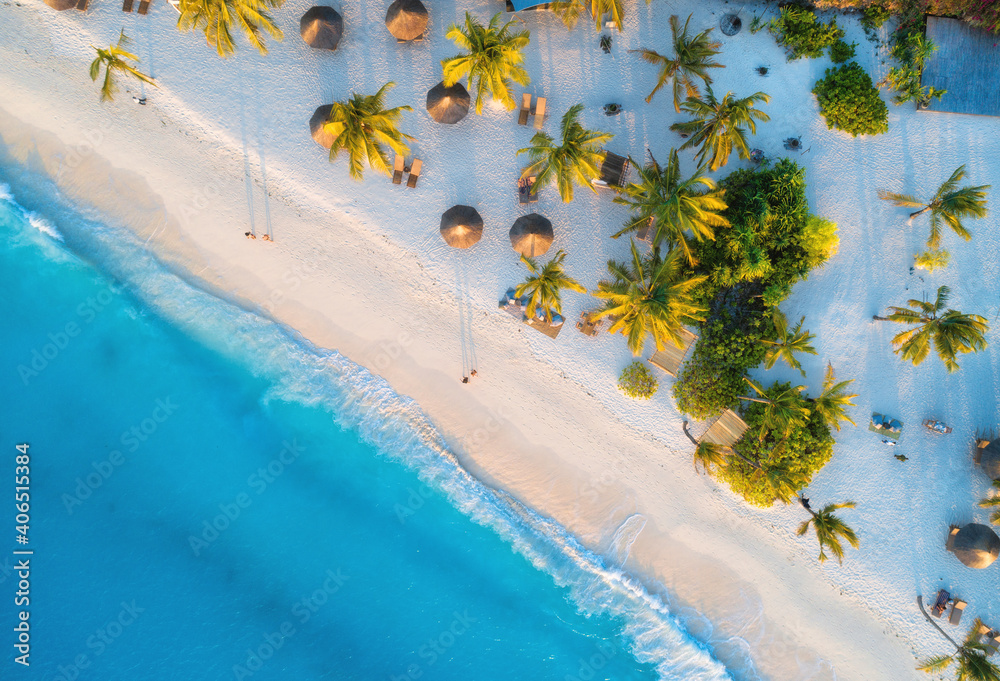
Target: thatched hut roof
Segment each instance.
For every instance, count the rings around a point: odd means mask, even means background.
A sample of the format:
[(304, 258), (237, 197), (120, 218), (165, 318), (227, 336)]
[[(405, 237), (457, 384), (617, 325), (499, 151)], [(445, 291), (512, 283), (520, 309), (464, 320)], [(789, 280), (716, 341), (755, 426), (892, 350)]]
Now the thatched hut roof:
[(340, 14), (330, 6), (314, 6), (303, 15), (300, 21), (300, 33), (304, 41), (311, 47), (318, 49), (336, 50), (343, 34), (343, 20)]
[(440, 230), (442, 237), (449, 246), (456, 248), (468, 248), (481, 240), (483, 229), (483, 220), (477, 211), (472, 207), (463, 205), (456, 205), (446, 211), (442, 216)]
[(394, 0), (388, 9), (385, 20), (385, 24), (392, 35), (400, 40), (413, 40), (423, 35), (426, 30), (428, 22), (428, 12), (424, 5), (418, 0)]
[(980, 453), (980, 465), (983, 471), (992, 479), (1000, 479), (1000, 438), (989, 443)]
[(527, 257), (535, 257), (544, 254), (550, 247), (553, 241), (554, 234), (551, 222), (542, 216), (534, 213), (520, 217), (516, 220), (509, 233), (512, 246), (514, 250)]
[(471, 101), (469, 93), (460, 82), (450, 87), (446, 87), (442, 81), (427, 92), (426, 107), (430, 115), (436, 122), (446, 124), (455, 124), (464, 118), (468, 113)]
[(989, 526), (972, 523), (961, 528), (954, 538), (952, 551), (963, 564), (971, 568), (981, 569), (990, 566), (1000, 555), (1000, 540)]
[(46, 5), (58, 11), (64, 11), (70, 9), (75, 8), (77, 4), (77, 0), (44, 0)]
[(326, 149), (331, 149), (335, 137), (325, 130), (324, 125), (328, 119), (333, 105), (323, 105), (316, 109), (309, 122), (311, 135), (315, 142)]

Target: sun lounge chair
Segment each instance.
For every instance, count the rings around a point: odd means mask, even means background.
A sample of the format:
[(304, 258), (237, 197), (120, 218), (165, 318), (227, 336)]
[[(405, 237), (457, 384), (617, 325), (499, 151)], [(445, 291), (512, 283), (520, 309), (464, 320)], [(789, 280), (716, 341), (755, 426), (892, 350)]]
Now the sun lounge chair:
[(123, 12), (132, 12), (134, 0), (124, 0), (123, 8)]
[(411, 165), (411, 169), (407, 183), (408, 188), (415, 188), (422, 168), (422, 161), (419, 159), (415, 159)]
[(401, 184), (402, 178), (404, 171), (404, 158), (398, 154), (395, 156), (394, 169), (392, 180), (392, 184)]
[(966, 602), (959, 599), (955, 599), (949, 619), (950, 624), (955, 625), (959, 625), (964, 611), (967, 606)]
[(147, 15), (151, 2), (151, 0), (141, 0), (138, 9), (138, 15)]
[(951, 525), (949, 535), (946, 541), (946, 550), (950, 552), (954, 551), (954, 538), (961, 529), (957, 526)]
[(585, 335), (592, 337), (597, 335), (600, 329), (603, 324), (603, 320), (592, 321), (589, 313), (585, 311), (581, 313), (581, 319), (577, 322), (576, 327), (579, 331)]
[(602, 187), (622, 187), (629, 168), (629, 162), (628, 158), (617, 155), (611, 152), (605, 151), (605, 157), (601, 166), (601, 175), (599, 181), (594, 182), (595, 186)]
[(943, 422), (931, 419), (927, 419), (922, 422), (922, 425), (932, 432), (940, 434), (949, 434), (952, 432), (952, 428), (946, 426)]
[(538, 97), (534, 113), (534, 127), (537, 129), (541, 129), (543, 125), (546, 115), (545, 113), (546, 109), (546, 98), (542, 97)]
[(943, 614), (950, 600), (950, 595), (948, 591), (941, 589), (938, 594), (935, 604), (931, 611), (932, 615), (940, 618)]
[(869, 430), (878, 434), (885, 438), (896, 440), (900, 437), (903, 423), (888, 416), (875, 412), (872, 416), (869, 426)]
[(532, 176), (527, 178), (519, 178), (517, 183), (518, 189), (518, 196), (520, 204), (528, 204), (538, 201), (538, 194), (534, 189), (536, 181), (536, 177)]
[(529, 114), (530, 116), (532, 94), (528, 93), (524, 93), (522, 96), (522, 105), (519, 113), (518, 124), (522, 126), (527, 125)]
[(683, 344), (681, 348), (676, 347), (673, 343), (667, 343), (664, 350), (654, 352), (652, 356), (648, 359), (650, 363), (666, 372), (669, 375), (676, 378), (677, 374), (687, 352), (693, 343), (697, 340), (698, 336), (686, 329), (681, 329), (680, 334)]
[(991, 656), (997, 652), (1000, 647), (1000, 634), (984, 624), (980, 624), (979, 628), (977, 631), (979, 642), (987, 647), (986, 655)]
[(748, 429), (748, 425), (733, 411), (728, 409), (722, 413), (701, 438), (702, 441), (728, 447), (736, 443)]

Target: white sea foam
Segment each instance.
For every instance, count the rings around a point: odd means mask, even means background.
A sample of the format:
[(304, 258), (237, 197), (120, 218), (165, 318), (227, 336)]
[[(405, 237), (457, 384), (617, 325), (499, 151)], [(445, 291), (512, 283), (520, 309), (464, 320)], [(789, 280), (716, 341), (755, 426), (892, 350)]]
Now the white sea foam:
[(26, 213), (27, 221), (39, 231), (58, 241), (63, 242), (64, 238), (60, 231), (49, 221), (33, 212)]
[(0, 182), (0, 201), (13, 201), (13, 196), (8, 185), (4, 183)]

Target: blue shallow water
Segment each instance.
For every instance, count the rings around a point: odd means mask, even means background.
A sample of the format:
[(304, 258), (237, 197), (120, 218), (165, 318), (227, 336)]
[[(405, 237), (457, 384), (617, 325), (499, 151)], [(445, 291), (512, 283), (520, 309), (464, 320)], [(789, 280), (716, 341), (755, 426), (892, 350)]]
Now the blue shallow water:
[[(11, 468), (16, 442), (30, 441), (32, 460), (31, 668), (4, 663), (3, 679), (189, 680), (454, 679), (709, 680), (730, 678), (724, 668), (676, 622), (664, 605), (549, 522), (469, 476), (447, 451), (417, 407), (338, 354), (313, 349), (283, 328), (202, 292), (165, 269), (123, 233), (95, 223), (53, 226), (28, 213), (8, 195), (0, 200), (0, 393), (3, 459)], [(0, 571), (4, 603), (13, 582)]]

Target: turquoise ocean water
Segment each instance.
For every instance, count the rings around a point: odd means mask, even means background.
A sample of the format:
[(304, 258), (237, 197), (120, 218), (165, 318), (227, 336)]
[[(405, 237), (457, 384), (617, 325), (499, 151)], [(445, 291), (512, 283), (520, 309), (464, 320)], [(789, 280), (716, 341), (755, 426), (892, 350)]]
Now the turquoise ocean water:
[[(0, 184), (0, 393), (4, 478), (13, 477), (15, 444), (28, 441), (31, 455), (31, 667), (15, 665), (7, 644), (2, 679), (131, 681), (258, 680), (665, 680), (706, 681), (730, 678), (729, 672), (639, 585), (577, 544), (562, 529), (466, 474), (414, 403), (393, 393), (385, 383), (336, 353), (316, 350), (287, 329), (203, 292), (166, 269), (125, 233), (83, 218), (57, 224), (27, 210)], [(10, 571), (0, 570), (2, 601), (9, 605), (15, 586)], [(3, 606), (3, 631), (11, 631), (13, 608)], [(12, 526), (5, 545), (15, 548)]]

